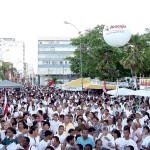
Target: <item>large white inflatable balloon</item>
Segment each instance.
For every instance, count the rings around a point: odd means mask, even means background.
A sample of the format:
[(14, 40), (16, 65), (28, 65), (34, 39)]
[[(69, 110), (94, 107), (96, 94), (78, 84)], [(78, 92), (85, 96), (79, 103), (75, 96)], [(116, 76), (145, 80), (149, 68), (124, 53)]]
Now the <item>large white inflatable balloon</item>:
[(127, 44), (129, 41), (131, 37), (131, 33), (127, 27), (126, 25), (122, 24), (113, 24), (111, 25), (106, 25), (103, 30), (103, 37), (106, 43), (111, 46), (116, 47), (121, 47)]

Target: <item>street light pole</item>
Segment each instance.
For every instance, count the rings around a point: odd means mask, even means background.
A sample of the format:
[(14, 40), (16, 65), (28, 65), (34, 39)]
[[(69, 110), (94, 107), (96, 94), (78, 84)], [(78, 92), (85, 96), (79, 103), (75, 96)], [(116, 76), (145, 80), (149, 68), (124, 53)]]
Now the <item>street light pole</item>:
[(73, 24), (66, 21), (64, 21), (64, 24), (68, 24), (72, 26), (77, 30), (80, 37), (80, 43), (79, 47), (80, 51), (80, 71), (81, 85), (81, 90), (83, 93), (83, 70), (82, 57), (82, 53), (81, 40), (81, 31)]

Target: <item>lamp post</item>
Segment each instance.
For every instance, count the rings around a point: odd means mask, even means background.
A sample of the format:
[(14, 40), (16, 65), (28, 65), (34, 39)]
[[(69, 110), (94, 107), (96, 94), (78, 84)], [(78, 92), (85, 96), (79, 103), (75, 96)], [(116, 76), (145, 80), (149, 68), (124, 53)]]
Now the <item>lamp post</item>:
[(64, 24), (67, 24), (72, 26), (77, 30), (80, 37), (80, 47), (79, 45), (80, 53), (80, 71), (81, 85), (81, 90), (83, 93), (83, 68), (82, 59), (82, 55), (81, 42), (81, 31), (73, 24), (66, 21), (64, 21)]

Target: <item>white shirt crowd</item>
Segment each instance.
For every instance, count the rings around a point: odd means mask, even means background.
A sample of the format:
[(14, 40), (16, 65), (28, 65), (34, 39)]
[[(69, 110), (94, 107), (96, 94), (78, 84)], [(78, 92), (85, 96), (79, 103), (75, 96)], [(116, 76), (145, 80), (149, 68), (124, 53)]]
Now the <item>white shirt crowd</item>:
[[(0, 150), (8, 149), (15, 150), (84, 150), (146, 150), (150, 150), (150, 105), (148, 100), (143, 97), (130, 96), (113, 98), (106, 94), (105, 98), (100, 95), (85, 93), (87, 92), (69, 92), (47, 87), (34, 87), (30, 89), (24, 89), (20, 91), (10, 90), (6, 89), (1, 91), (1, 101), (0, 105), (1, 110), (0, 121), (0, 135), (1, 139)], [(5, 93), (7, 93), (8, 111), (7, 116), (4, 116), (4, 105)]]

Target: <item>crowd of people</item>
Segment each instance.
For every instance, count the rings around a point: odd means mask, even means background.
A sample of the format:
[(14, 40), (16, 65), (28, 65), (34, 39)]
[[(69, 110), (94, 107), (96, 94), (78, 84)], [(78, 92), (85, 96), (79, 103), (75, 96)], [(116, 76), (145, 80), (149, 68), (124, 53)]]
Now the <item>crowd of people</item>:
[[(128, 96), (112, 97), (106, 94), (104, 96), (96, 94), (91, 94), (84, 92), (78, 92), (62, 91), (62, 90), (49, 87), (32, 87), (18, 90), (6, 89), (2, 89), (0, 92), (0, 150), (6, 149), (17, 150), (150, 150), (150, 105), (149, 100), (143, 97)], [(8, 107), (8, 111), (7, 116), (4, 116), (4, 108), (5, 94), (6, 92)]]

